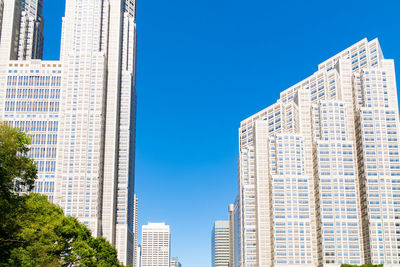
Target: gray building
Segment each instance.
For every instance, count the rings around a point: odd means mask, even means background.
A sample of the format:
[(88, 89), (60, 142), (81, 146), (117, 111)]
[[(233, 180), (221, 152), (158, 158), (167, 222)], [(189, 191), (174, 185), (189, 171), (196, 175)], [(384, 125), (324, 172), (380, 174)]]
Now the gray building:
[(230, 258), (230, 221), (215, 221), (212, 231), (211, 241), (212, 245), (212, 252), (211, 250), (212, 258), (212, 267), (225, 267), (229, 266)]

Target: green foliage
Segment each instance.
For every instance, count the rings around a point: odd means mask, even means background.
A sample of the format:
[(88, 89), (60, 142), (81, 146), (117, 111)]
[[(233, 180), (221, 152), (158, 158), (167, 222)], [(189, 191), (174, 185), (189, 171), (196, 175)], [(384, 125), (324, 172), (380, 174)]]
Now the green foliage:
[(61, 208), (49, 202), (46, 197), (38, 194), (20, 195), (16, 193), (22, 190), (30, 191), (36, 178), (37, 170), (33, 161), (27, 157), (30, 142), (27, 136), (15, 129), (11, 128), (0, 122), (0, 229), (0, 266), (19, 266), (34, 267), (38, 266), (51, 267), (59, 267), (78, 266), (89, 267), (102, 266), (107, 267), (122, 266), (118, 261), (116, 249), (102, 237), (93, 238), (89, 229), (75, 218), (65, 216)]
[(34, 180), (36, 179), (37, 169), (32, 159), (27, 158), (30, 141), (28, 136), (16, 129), (12, 128), (1, 122), (0, 123), (0, 208), (0, 262), (9, 257), (9, 253), (11, 249), (19, 245), (20, 241), (14, 239), (14, 233), (19, 229), (16, 221), (17, 215), (23, 211), (18, 210), (20, 199), (16, 193), (23, 189), (29, 191), (33, 188)]
[(38, 194), (31, 194), (20, 197), (18, 203), (16, 217), (11, 219), (18, 225), (18, 230), (13, 237), (13, 241), (18, 241), (9, 251), (7, 260), (0, 262), (4, 266), (72, 266), (76, 265), (89, 267), (100, 266), (121, 266), (117, 258), (117, 251), (111, 244), (102, 237), (94, 238), (86, 226), (80, 223), (74, 217), (65, 217), (60, 207), (48, 202), (46, 197)]
[(1, 122), (0, 123), (0, 197), (5, 198), (11, 198), (14, 192), (20, 192), (23, 188), (29, 191), (33, 189), (33, 185), (37, 174), (37, 169), (33, 160), (27, 157), (29, 150), (30, 138), (25, 134), (17, 129), (8, 126)]
[(18, 241), (18, 245), (11, 249), (7, 262), (2, 263), (9, 266), (71, 266), (75, 265), (84, 266), (121, 266), (117, 258), (117, 253), (115, 248), (102, 237), (94, 238), (86, 226), (80, 223), (74, 217), (66, 217), (59, 207), (47, 201), (46, 197), (38, 194), (31, 194), (20, 197), (18, 208), (19, 211), (14, 221), (19, 225), (19, 231), (15, 234), (14, 239)]

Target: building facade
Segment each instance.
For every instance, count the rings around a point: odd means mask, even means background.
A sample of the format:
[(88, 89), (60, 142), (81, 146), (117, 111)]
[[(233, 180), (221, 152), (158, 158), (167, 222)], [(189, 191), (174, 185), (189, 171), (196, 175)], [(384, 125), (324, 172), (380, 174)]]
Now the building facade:
[(212, 231), (211, 242), (212, 252), (211, 250), (212, 258), (212, 267), (225, 267), (229, 266), (230, 254), (230, 221), (215, 221)]
[(43, 55), (43, 45), (44, 37), (43, 32), (44, 26), (44, 22), (42, 14), (43, 8), (43, 0), (25, 0), (21, 2), (20, 21), (19, 37), (18, 46), (18, 51), (17, 58), (20, 60), (38, 59), (42, 59)]
[(83, 1), (67, 0), (65, 15), (63, 19), (60, 61), (41, 61), (43, 46), (43, 32), (42, 1), (4, 0), (0, 45), (0, 119), (31, 134), (33, 141), (31, 155), (38, 163), (39, 177), (35, 185), (35, 190), (45, 194), (55, 203), (61, 206), (67, 215), (76, 217), (91, 229), (94, 236), (104, 236), (117, 248), (120, 261), (128, 265), (133, 264), (135, 252), (135, 214), (134, 181), (136, 114), (136, 92), (135, 88), (136, 66), (136, 3), (132, 0), (87, 0)]
[(229, 265), (227, 266), (232, 267), (234, 266), (235, 252), (235, 246), (234, 248), (235, 240), (235, 206), (234, 204), (230, 204), (228, 208), (229, 216)]
[(38, 175), (33, 192), (40, 193), (48, 196), (49, 200), (54, 201), (54, 197), (56, 177), (56, 170), (58, 131), (60, 115), (60, 97), (62, 89), (61, 83), (62, 69), (60, 62), (35, 60), (29, 61), (16, 61), (9, 61), (7, 76), (6, 87), (4, 91), (4, 107), (0, 114), (0, 118), (9, 125), (29, 133), (31, 137), (31, 148), (29, 154), (30, 157), (34, 158), (38, 168)]
[(139, 245), (141, 244), (137, 245), (136, 249), (136, 253), (135, 264), (132, 266), (137, 267), (141, 267), (141, 245)]
[(141, 266), (137, 264), (138, 260), (137, 260), (140, 255), (140, 251), (138, 251), (138, 244), (137, 240), (138, 230), (138, 199), (136, 193), (134, 196), (134, 214), (133, 219), (134, 217), (133, 225), (134, 243), (133, 241), (134, 251), (133, 257), (134, 265), (132, 266), (137, 267)]
[(141, 256), (141, 267), (170, 267), (170, 227), (164, 223), (149, 223), (142, 226), (142, 233)]
[(285, 266), (338, 266), (345, 263), (354, 264), (372, 263), (398, 267), (400, 263), (400, 198), (399, 127), (399, 113), (393, 60), (384, 59), (378, 39), (370, 41), (364, 39), (319, 65), (317, 72), (281, 93), (277, 102), (243, 121), (239, 130), (239, 192), (235, 215), (238, 229), (235, 238), (235, 266), (246, 267)]

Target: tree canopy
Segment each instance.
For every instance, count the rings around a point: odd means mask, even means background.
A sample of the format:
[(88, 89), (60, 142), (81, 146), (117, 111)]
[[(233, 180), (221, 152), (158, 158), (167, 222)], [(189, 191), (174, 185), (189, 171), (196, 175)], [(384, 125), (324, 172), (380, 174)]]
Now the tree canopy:
[(33, 160), (27, 157), (29, 150), (30, 139), (27, 135), (0, 122), (0, 259), (0, 266), (19, 266), (34, 267), (39, 266), (52, 267), (83, 266), (87, 267), (104, 266), (122, 266), (118, 260), (116, 249), (103, 237), (94, 238), (89, 229), (75, 218), (65, 216), (61, 208), (47, 200), (47, 197), (38, 194), (28, 193), (32, 190), (37, 174), (37, 169)]
[(16, 192), (19, 192), (24, 189), (29, 191), (33, 189), (34, 182), (37, 175), (37, 169), (33, 160), (27, 156), (29, 151), (30, 139), (26, 134), (14, 128), (11, 128), (0, 121), (0, 197), (4, 198), (8, 198)]
[(7, 264), (13, 266), (86, 266), (121, 266), (117, 258), (117, 251), (111, 244), (102, 237), (94, 238), (89, 230), (75, 218), (65, 216), (61, 208), (49, 202), (46, 197), (38, 194), (29, 194), (21, 197), (18, 203), (18, 211), (13, 219), (18, 226), (18, 231), (14, 234), (12, 242), (17, 241), (17, 245), (10, 250)]

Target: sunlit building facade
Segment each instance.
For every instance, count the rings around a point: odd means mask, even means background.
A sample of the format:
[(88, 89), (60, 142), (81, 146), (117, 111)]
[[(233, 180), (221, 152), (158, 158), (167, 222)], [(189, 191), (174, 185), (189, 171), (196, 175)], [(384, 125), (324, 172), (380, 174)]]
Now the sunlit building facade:
[(213, 226), (211, 238), (211, 253), (212, 262), (211, 266), (216, 267), (229, 266), (230, 256), (230, 221), (215, 221)]
[(134, 237), (133, 235), (134, 241), (133, 240), (134, 252), (133, 257), (134, 265), (132, 266), (136, 267), (140, 267), (137, 264), (138, 261), (137, 258), (140, 257), (140, 251), (138, 251), (138, 210), (138, 199), (136, 193), (134, 196), (134, 213), (133, 220), (134, 218), (133, 225), (133, 231)]
[(241, 122), (239, 133), (240, 142), (239, 167), (239, 198), (237, 211), (238, 233), (235, 239), (236, 254), (235, 266), (251, 267), (272, 266), (338, 266), (345, 263), (354, 264), (373, 263), (388, 266), (400, 266), (400, 203), (399, 138), (399, 121), (396, 84), (393, 60), (384, 59), (378, 40), (369, 41), (364, 39), (319, 65), (318, 71), (299, 83), (282, 92), (276, 103)]
[(141, 267), (170, 267), (170, 227), (164, 223), (149, 223), (142, 226), (142, 233), (141, 256)]
[(44, 22), (42, 14), (43, 10), (43, 0), (22, 0), (21, 3), (20, 25), (19, 30), (18, 53), (18, 59), (21, 60), (38, 59), (42, 59), (43, 55), (43, 47), (44, 35), (43, 37)]
[(29, 156), (35, 159), (38, 170), (38, 178), (35, 182), (33, 191), (39, 193), (47, 195), (50, 200), (54, 200), (56, 173), (57, 145), (60, 110), (61, 80), (62, 68), (59, 62), (35, 60), (29, 61), (16, 61), (9, 61), (6, 87), (4, 91), (4, 107), (0, 114), (0, 118), (9, 125), (13, 127), (18, 128), (29, 133), (31, 137), (31, 147)]
[(13, 126), (27, 131), (32, 137), (32, 146), (31, 155), (38, 164), (39, 172), (34, 191), (48, 195), (49, 199), (61, 206), (67, 215), (76, 217), (91, 229), (94, 236), (104, 236), (117, 248), (120, 261), (130, 266), (134, 262), (136, 241), (135, 234), (136, 229), (134, 187), (135, 142), (136, 126), (136, 92), (135, 88), (136, 66), (136, 2), (132, 0), (109, 1), (105, 0), (67, 0), (62, 29), (60, 61), (41, 61), (43, 46), (43, 35), (42, 0), (4, 0), (0, 40), (0, 118)]

